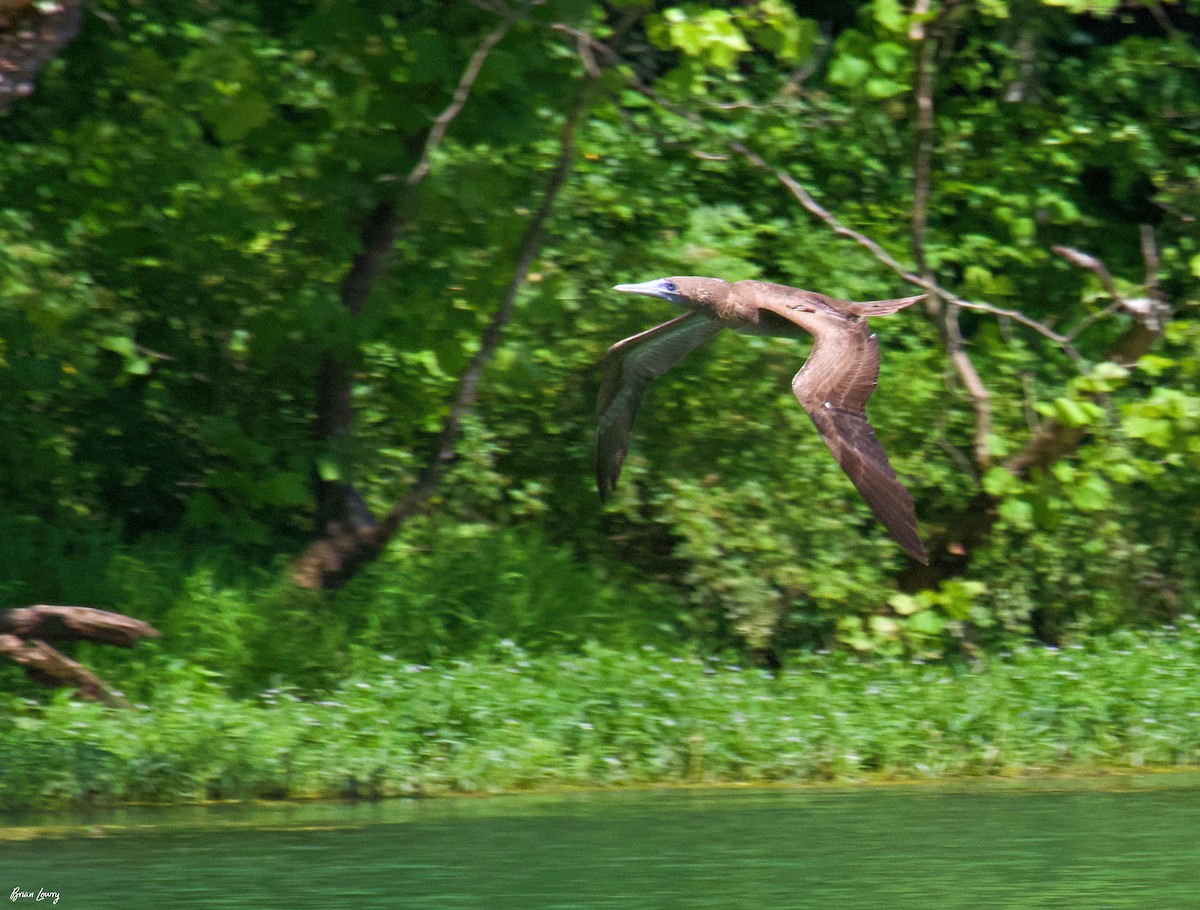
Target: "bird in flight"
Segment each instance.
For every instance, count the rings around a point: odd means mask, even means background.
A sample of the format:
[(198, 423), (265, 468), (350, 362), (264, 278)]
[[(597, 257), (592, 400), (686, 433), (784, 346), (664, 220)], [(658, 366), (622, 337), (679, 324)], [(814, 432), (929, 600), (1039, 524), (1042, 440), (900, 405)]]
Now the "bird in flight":
[(614, 489), (625, 457), (637, 409), (646, 386), (724, 328), (745, 334), (797, 338), (813, 336), (812, 353), (792, 380), (793, 392), (812, 420), (832, 454), (882, 524), (914, 560), (929, 563), (919, 536), (913, 499), (899, 481), (865, 414), (865, 405), (876, 387), (880, 364), (879, 344), (867, 326), (867, 317), (891, 314), (923, 299), (926, 295), (884, 301), (852, 302), (801, 289), (753, 280), (733, 282), (704, 277), (670, 277), (638, 284), (616, 285), (615, 290), (663, 299), (688, 310), (683, 315), (614, 344), (604, 357), (597, 407), (596, 479), (602, 501)]

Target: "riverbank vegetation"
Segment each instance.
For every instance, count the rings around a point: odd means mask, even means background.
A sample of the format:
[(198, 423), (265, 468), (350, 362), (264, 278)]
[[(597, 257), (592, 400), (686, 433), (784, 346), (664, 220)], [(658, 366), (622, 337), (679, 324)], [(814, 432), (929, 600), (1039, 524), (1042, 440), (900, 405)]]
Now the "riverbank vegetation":
[(592, 644), (572, 653), (531, 653), (502, 640), (470, 658), (415, 664), (388, 654), (364, 656), (350, 677), (318, 697), (284, 685), (236, 700), (210, 675), (179, 664), (157, 669), (143, 709), (125, 712), (59, 696), (49, 701), (10, 698), (0, 721), (0, 800), (6, 808), (263, 798), (364, 798), (544, 788), (682, 784), (848, 781), (1161, 769), (1200, 766), (1200, 621), (1189, 617), (1177, 626), (1152, 632), (1119, 632), (1063, 648), (1026, 645), (968, 662), (932, 663), (900, 657), (864, 660), (842, 653), (802, 655), (777, 672), (650, 646), (622, 651)]

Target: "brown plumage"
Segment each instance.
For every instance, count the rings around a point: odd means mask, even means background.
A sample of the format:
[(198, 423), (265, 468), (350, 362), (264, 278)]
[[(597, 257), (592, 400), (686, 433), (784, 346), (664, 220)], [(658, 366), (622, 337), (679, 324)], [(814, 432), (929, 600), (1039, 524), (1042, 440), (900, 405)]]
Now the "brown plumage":
[(811, 353), (791, 383), (795, 395), (813, 421), (832, 454), (889, 533), (915, 560), (928, 561), (918, 533), (913, 499), (899, 481), (865, 415), (865, 406), (876, 386), (880, 363), (879, 344), (867, 327), (867, 317), (894, 313), (926, 296), (860, 303), (831, 298), (815, 292), (758, 281), (729, 282), (704, 277), (672, 277), (640, 284), (615, 286), (617, 290), (665, 299), (687, 309), (683, 315), (612, 345), (604, 359), (597, 408), (596, 477), (602, 500), (615, 487), (642, 394), (650, 382), (681, 361), (687, 354), (725, 328), (748, 334), (797, 338), (810, 334), (814, 341)]

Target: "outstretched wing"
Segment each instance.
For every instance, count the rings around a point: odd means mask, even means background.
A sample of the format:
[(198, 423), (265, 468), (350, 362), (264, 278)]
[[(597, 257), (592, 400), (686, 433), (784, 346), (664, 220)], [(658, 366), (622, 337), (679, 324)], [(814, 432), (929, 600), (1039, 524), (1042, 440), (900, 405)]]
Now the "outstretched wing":
[(814, 333), (815, 342), (811, 354), (792, 382), (794, 394), (809, 415), (836, 460), (890, 534), (914, 559), (927, 564), (928, 560), (917, 531), (917, 521), (912, 498), (899, 481), (865, 414), (865, 406), (876, 385), (880, 363), (878, 340), (869, 331), (865, 320), (830, 323), (827, 329)]
[(602, 363), (602, 375), (597, 405), (596, 469), (597, 488), (602, 501), (615, 486), (627, 451), (631, 431), (643, 392), (652, 380), (662, 375), (697, 347), (717, 334), (723, 328), (717, 320), (697, 312), (688, 312), (663, 324), (618, 342), (609, 349)]

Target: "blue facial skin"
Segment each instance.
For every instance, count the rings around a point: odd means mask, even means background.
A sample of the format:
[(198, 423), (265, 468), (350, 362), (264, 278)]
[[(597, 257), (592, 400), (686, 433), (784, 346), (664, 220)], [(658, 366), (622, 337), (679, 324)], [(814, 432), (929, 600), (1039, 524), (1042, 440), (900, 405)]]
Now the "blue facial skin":
[(636, 284), (625, 284), (614, 286), (614, 290), (659, 298), (677, 305), (681, 304), (682, 301), (675, 283), (668, 279), (658, 279), (652, 281)]

